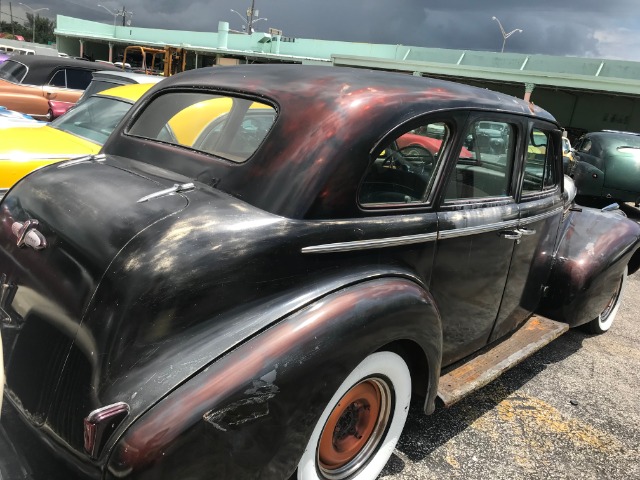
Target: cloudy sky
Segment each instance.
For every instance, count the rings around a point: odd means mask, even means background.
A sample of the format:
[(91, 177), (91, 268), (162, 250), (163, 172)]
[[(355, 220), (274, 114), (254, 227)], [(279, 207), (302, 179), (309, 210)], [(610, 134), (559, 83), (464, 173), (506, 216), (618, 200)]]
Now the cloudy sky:
[[(597, 57), (640, 61), (640, 5), (638, 0), (320, 0), (316, 1), (294, 0), (254, 0), (260, 16), (268, 19), (255, 23), (256, 30), (265, 30), (269, 27), (280, 28), (286, 36), (358, 42), (379, 43), (446, 48), (500, 51), (503, 39), (499, 26), (492, 16), (499, 18), (507, 33), (517, 28), (524, 30), (508, 38), (505, 51), (524, 53)], [(114, 18), (100, 3), (112, 11), (125, 9), (133, 12), (132, 25), (143, 27), (203, 31), (216, 31), (219, 20), (228, 21), (232, 29), (240, 30), (244, 21), (231, 8), (244, 15), (252, 0), (195, 0), (191, 1), (169, 0), (29, 0), (28, 4), (33, 8), (49, 7), (48, 11), (40, 12), (54, 18), (57, 13), (111, 24)], [(0, 0), (4, 19), (10, 0)], [(18, 2), (13, 2), (14, 14), (20, 9)]]

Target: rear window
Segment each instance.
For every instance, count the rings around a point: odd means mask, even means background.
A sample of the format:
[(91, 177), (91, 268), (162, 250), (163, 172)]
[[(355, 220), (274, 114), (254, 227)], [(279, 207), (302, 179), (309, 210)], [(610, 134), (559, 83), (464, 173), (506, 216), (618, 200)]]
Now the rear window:
[(1, 64), (0, 65), (0, 79), (6, 80), (10, 82), (18, 84), (22, 82), (27, 73), (28, 69), (24, 64), (12, 60), (8, 60)]
[(204, 93), (172, 92), (157, 97), (141, 114), (129, 130), (129, 134), (193, 149), (238, 163), (246, 161), (257, 149), (265, 138), (275, 121), (276, 113), (274, 108), (265, 104), (246, 99)]

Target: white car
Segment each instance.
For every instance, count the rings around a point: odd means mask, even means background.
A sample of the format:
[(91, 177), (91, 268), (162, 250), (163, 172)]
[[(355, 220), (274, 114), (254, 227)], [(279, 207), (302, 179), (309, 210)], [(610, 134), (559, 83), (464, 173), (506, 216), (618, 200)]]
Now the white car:
[(6, 107), (0, 106), (0, 128), (5, 128), (19, 126), (28, 126), (29, 124), (38, 125), (44, 123), (36, 120), (30, 116), (22, 113), (7, 109)]

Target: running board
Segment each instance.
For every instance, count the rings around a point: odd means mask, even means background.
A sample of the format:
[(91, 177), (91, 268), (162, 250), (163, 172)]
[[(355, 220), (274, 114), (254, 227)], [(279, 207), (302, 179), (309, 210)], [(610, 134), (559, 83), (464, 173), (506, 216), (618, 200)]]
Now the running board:
[(498, 377), (503, 373), (545, 346), (568, 330), (568, 325), (539, 316), (533, 316), (507, 339), (487, 349), (440, 377), (439, 382), (438, 395), (446, 407), (453, 405), (470, 393), (486, 385)]

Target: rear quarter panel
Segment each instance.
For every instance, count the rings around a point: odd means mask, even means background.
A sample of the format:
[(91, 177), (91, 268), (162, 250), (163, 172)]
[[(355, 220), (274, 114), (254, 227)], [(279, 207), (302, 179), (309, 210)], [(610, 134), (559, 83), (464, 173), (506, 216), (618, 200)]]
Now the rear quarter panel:
[(399, 340), (412, 338), (432, 368), (429, 383), (435, 388), (442, 340), (438, 316), (432, 298), (416, 283), (405, 278), (393, 277), (365, 281), (336, 291), (298, 311), (238, 347), (192, 378), (155, 406), (130, 427), (115, 448), (110, 460), (108, 471), (110, 479), (128, 475), (132, 478), (208, 478), (211, 474), (221, 478), (287, 478), (293, 473), (315, 423), (338, 386), (354, 367), (369, 354)]

